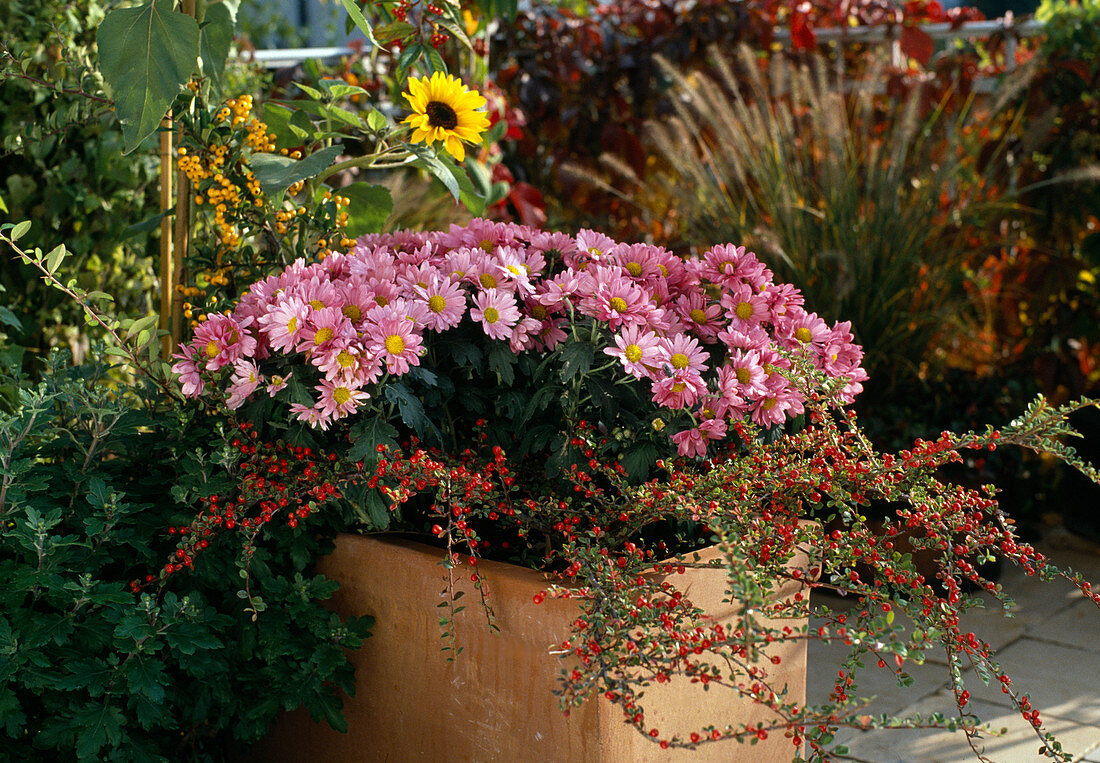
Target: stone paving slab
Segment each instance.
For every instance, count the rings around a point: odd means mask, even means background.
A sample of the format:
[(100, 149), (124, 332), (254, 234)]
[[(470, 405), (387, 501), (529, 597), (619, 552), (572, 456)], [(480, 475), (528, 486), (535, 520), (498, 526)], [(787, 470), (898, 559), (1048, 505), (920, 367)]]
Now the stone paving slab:
[[(1083, 724), (1100, 725), (1100, 657), (1096, 653), (1029, 638), (1022, 638), (997, 653), (996, 657), (1005, 673), (1012, 679), (1012, 689), (1030, 696), (1032, 705), (1040, 710), (1043, 716), (1060, 718)], [(975, 698), (1007, 707), (1010, 703), (998, 684), (983, 685), (979, 680), (967, 681), (967, 687)]]
[[(992, 596), (984, 596), (988, 604), (965, 614), (962, 625), (990, 642), (1015, 689), (1028, 693), (1045, 718), (1045, 725), (1081, 763), (1100, 763), (1100, 611), (1067, 581), (1041, 581), (1007, 565), (1000, 583), (1005, 593), (1015, 601), (1009, 618)], [(905, 666), (915, 680), (913, 687), (898, 687), (894, 675), (871, 664), (857, 674), (858, 696), (877, 696), (868, 709), (872, 714), (955, 713), (943, 653), (929, 651), (927, 664)], [(851, 758), (866, 763), (968, 761), (976, 759), (963, 734), (929, 730), (841, 731), (837, 740), (849, 745)], [(985, 739), (986, 755), (997, 763), (1037, 762), (1038, 740), (1029, 724), (1017, 715), (997, 684), (986, 687), (970, 669), (963, 678), (972, 694), (974, 712), (994, 728), (1007, 727), (1006, 737)], [(1036, 546), (1059, 565), (1082, 572), (1086, 578), (1100, 584), (1100, 547), (1056, 529)], [(838, 668), (848, 651), (842, 644), (826, 645), (810, 642), (808, 701), (814, 703), (826, 701)], [(839, 611), (853, 607), (854, 600), (815, 594), (816, 601)]]
[[(963, 733), (931, 730), (888, 730), (890, 731), (856, 732), (840, 737), (848, 746), (850, 759), (868, 763), (968, 763), (977, 759)], [(1004, 736), (983, 738), (977, 745), (994, 763), (1030, 763), (1050, 759), (1038, 756), (1039, 741), (1029, 724), (1013, 711), (1003, 707), (980, 701), (973, 701), (973, 712), (995, 730), (1008, 729)], [(1068, 720), (1050, 718), (1046, 726), (1062, 743), (1064, 750), (1079, 756), (1095, 746), (1100, 739), (1100, 726), (1080, 725)], [(925, 714), (949, 709), (953, 701), (949, 693), (944, 692), (915, 703), (904, 712)]]

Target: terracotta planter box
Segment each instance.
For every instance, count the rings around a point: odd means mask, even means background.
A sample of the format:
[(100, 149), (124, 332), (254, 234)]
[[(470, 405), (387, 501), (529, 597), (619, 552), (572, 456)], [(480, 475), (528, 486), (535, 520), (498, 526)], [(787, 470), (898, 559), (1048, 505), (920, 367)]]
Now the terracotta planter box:
[[(445, 583), (440, 551), (412, 541), (347, 535), (339, 537), (334, 553), (322, 560), (318, 569), (342, 585), (331, 606), (344, 615), (370, 614), (376, 621), (371, 636), (352, 657), (358, 676), (357, 696), (344, 699), (350, 732), (341, 735), (324, 724), (313, 724), (305, 712), (290, 713), (278, 722), (255, 759), (269, 761), (369, 761), (373, 760), (492, 761), (577, 761), (712, 760), (791, 761), (795, 748), (779, 733), (752, 747), (732, 740), (705, 746), (697, 752), (664, 751), (624, 723), (621, 709), (598, 697), (564, 716), (553, 693), (565, 663), (550, 651), (567, 638), (577, 605), (569, 600), (548, 599), (536, 606), (531, 598), (548, 584), (540, 573), (511, 565), (482, 561), (477, 569), (487, 582), (500, 633), (490, 632), (469, 578), (470, 567), (456, 570), (466, 608), (456, 619), (461, 655), (448, 664), (438, 621)], [(702, 691), (700, 686), (677, 680), (645, 689), (647, 719), (664, 733), (688, 733), (711, 723), (771, 721), (771, 712), (724, 689)], [(721, 570), (691, 570), (674, 581), (693, 602), (724, 620), (734, 607), (721, 603), (726, 581)], [(806, 641), (776, 644), (780, 666), (767, 665), (774, 686), (787, 686), (793, 701), (805, 702)], [(793, 581), (781, 594), (791, 596), (799, 587)]]

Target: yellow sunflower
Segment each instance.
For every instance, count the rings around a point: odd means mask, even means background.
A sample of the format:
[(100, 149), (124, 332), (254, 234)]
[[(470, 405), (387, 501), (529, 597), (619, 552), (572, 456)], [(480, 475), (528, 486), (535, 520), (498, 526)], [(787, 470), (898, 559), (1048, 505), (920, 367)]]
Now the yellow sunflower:
[(408, 83), (408, 91), (403, 94), (414, 111), (403, 121), (414, 128), (411, 138), (412, 143), (424, 141), (429, 145), (441, 140), (447, 152), (460, 162), (464, 160), (465, 150), (462, 142), (479, 143), (482, 134), (490, 126), (486, 114), (476, 110), (486, 105), (486, 99), (477, 92), (467, 89), (460, 79), (436, 71), (430, 78), (411, 78)]

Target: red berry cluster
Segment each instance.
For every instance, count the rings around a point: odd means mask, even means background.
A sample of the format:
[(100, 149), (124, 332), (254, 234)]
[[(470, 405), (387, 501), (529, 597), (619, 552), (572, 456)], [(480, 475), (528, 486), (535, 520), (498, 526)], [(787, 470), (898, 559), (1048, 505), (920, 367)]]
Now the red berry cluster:
[[(360, 479), (362, 464), (341, 465), (334, 453), (315, 452), (309, 447), (290, 446), (282, 442), (261, 442), (251, 423), (243, 422), (238, 425), (239, 433), (228, 443), (242, 457), (234, 467), (237, 489), (229, 495), (214, 495), (199, 497), (199, 512), (189, 524), (168, 528), (169, 534), (179, 538), (176, 549), (162, 569), (160, 579), (187, 568), (193, 568), (194, 559), (216, 536), (226, 531), (237, 531), (245, 536), (244, 553), (251, 556), (255, 539), (261, 529), (280, 516), (288, 527), (294, 528), (331, 499), (340, 495), (337, 485), (346, 480)], [(129, 587), (135, 592), (157, 580), (157, 576), (147, 575), (144, 580), (133, 580)]]

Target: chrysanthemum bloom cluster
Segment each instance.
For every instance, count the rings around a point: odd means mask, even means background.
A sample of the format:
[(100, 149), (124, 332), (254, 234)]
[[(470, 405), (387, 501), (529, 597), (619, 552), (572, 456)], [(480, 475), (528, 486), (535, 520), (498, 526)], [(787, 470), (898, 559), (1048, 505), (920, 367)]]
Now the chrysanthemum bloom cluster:
[(564, 342), (594, 342), (599, 350), (618, 360), (633, 383), (646, 384), (653, 406), (683, 413), (690, 425), (670, 435), (681, 455), (704, 456), (710, 443), (725, 439), (728, 423), (746, 417), (765, 427), (802, 413), (807, 390), (793, 370), (792, 355), (805, 354), (828, 378), (838, 380), (837, 402), (850, 402), (866, 377), (848, 322), (829, 325), (805, 307), (796, 287), (774, 283), (772, 272), (745, 248), (720, 244), (699, 257), (680, 259), (661, 247), (619, 243), (587, 229), (574, 236), (478, 219), (446, 232), (381, 234), (361, 238), (349, 254), (332, 253), (318, 263), (297, 262), (279, 274), (254, 284), (230, 314), (210, 316), (175, 359), (184, 393), (194, 398), (213, 388), (234, 409), (256, 394), (280, 395), (290, 377), (315, 389), (312, 403), (295, 402), (289, 410), (301, 420), (321, 428), (370, 406), (379, 386), (421, 364), (434, 336), (467, 322), (480, 326), (487, 342), (506, 343), (513, 353), (548, 353)]

